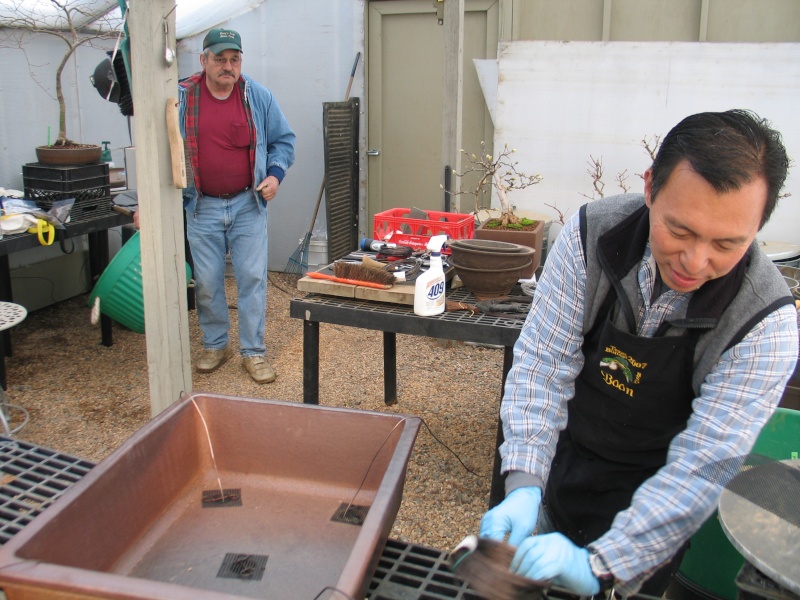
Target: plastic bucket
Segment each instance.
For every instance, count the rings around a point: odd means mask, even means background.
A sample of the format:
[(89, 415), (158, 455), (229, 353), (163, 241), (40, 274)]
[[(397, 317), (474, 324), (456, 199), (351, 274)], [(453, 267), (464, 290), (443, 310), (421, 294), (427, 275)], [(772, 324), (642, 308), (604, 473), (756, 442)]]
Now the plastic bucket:
[[(89, 305), (93, 306), (96, 298), (100, 299), (100, 312), (135, 332), (144, 334), (145, 330), (144, 319), (144, 307), (141, 260), (140, 238), (138, 230), (121, 248), (108, 265), (98, 280), (89, 297)], [(191, 280), (192, 272), (190, 266), (186, 263), (186, 278)]]
[[(716, 511), (693, 536), (689, 548), (684, 556), (674, 583), (683, 588), (687, 594), (668, 592), (669, 597), (694, 597), (715, 599), (736, 600), (738, 596), (738, 589), (735, 582), (736, 577), (744, 562), (744, 558), (730, 543), (722, 530)], [(752, 452), (772, 459), (781, 460), (792, 458), (792, 453), (800, 452), (800, 411), (779, 407), (761, 431)]]

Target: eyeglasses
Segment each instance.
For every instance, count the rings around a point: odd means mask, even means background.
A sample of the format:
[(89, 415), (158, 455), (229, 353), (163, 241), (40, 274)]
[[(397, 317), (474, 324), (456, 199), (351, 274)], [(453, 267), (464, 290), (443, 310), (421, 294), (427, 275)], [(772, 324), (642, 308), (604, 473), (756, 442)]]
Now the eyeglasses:
[(232, 57), (228, 59), (221, 57), (217, 56), (213, 58), (213, 62), (218, 66), (223, 67), (228, 63), (233, 67), (238, 67), (241, 63), (241, 58), (237, 56)]

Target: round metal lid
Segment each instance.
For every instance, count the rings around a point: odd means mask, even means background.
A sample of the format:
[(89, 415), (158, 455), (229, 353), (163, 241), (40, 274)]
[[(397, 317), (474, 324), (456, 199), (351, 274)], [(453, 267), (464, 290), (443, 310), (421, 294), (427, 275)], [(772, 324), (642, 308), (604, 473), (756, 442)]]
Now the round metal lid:
[(751, 564), (778, 584), (795, 593), (800, 593), (800, 562), (797, 557), (800, 546), (800, 522), (797, 517), (800, 513), (800, 460), (774, 461), (744, 470), (732, 479), (721, 494), (718, 509), (722, 529), (733, 545)]
[(800, 245), (787, 242), (773, 241), (758, 241), (761, 248), (772, 261), (790, 259), (800, 257)]

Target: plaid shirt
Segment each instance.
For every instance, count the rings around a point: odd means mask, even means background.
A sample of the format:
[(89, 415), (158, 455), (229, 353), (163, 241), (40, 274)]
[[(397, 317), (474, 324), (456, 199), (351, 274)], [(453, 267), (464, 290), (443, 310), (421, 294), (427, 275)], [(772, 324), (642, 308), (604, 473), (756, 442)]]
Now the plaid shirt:
[[(702, 466), (748, 454), (762, 428), (774, 410), (797, 360), (798, 344), (795, 309), (787, 305), (764, 318), (739, 343), (722, 355), (701, 386), (701, 395), (693, 401), (693, 412), (685, 430), (672, 439), (666, 465), (637, 489), (629, 508), (617, 514), (609, 531), (588, 547), (598, 552), (620, 582), (616, 589), (622, 596), (632, 593), (687, 540), (715, 510), (722, 487), (694, 474)], [(506, 440), (501, 449), (503, 471), (511, 471), (509, 490), (525, 485), (545, 485), (559, 433), (567, 424), (567, 401), (574, 396), (574, 383), (585, 362), (581, 350), (586, 269), (576, 214), (562, 231), (549, 255), (532, 303), (532, 307), (515, 348), (514, 364), (509, 374), (501, 410)], [(664, 318), (683, 309), (691, 295), (667, 290), (650, 305), (656, 269), (648, 244), (639, 268), (638, 331), (639, 336), (652, 336)]]
[[(205, 72), (199, 72), (181, 81), (181, 85), (186, 89), (185, 130), (185, 145), (187, 149), (194, 180), (194, 184), (198, 194), (202, 194), (199, 165), (198, 146), (197, 136), (198, 132), (200, 101), (200, 85), (205, 83)], [(250, 172), (254, 172), (256, 149), (256, 130), (253, 119), (251, 107), (247, 100), (245, 80), (240, 77), (237, 83), (248, 119), (250, 138), (250, 148), (249, 152)], [(252, 189), (261, 182), (251, 182)]]

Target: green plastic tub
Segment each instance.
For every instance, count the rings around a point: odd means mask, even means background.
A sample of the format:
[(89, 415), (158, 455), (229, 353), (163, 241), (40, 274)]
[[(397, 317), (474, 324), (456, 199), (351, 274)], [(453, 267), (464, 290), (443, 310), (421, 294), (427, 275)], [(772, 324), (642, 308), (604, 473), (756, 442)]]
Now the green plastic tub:
[[(669, 597), (700, 598), (730, 600), (737, 600), (738, 592), (735, 579), (744, 562), (744, 558), (730, 543), (722, 530), (716, 511), (694, 535), (682, 561), (674, 584), (684, 589), (680, 591), (689, 593), (669, 595)], [(779, 407), (761, 431), (752, 452), (772, 459), (781, 460), (793, 458), (793, 453), (800, 453), (800, 411)]]
[[(89, 297), (89, 306), (93, 306), (96, 298), (100, 299), (100, 312), (135, 332), (145, 334), (140, 238), (138, 230), (122, 247), (110, 262), (98, 280)], [(187, 281), (191, 279), (192, 273), (190, 266), (186, 263), (186, 275)]]

